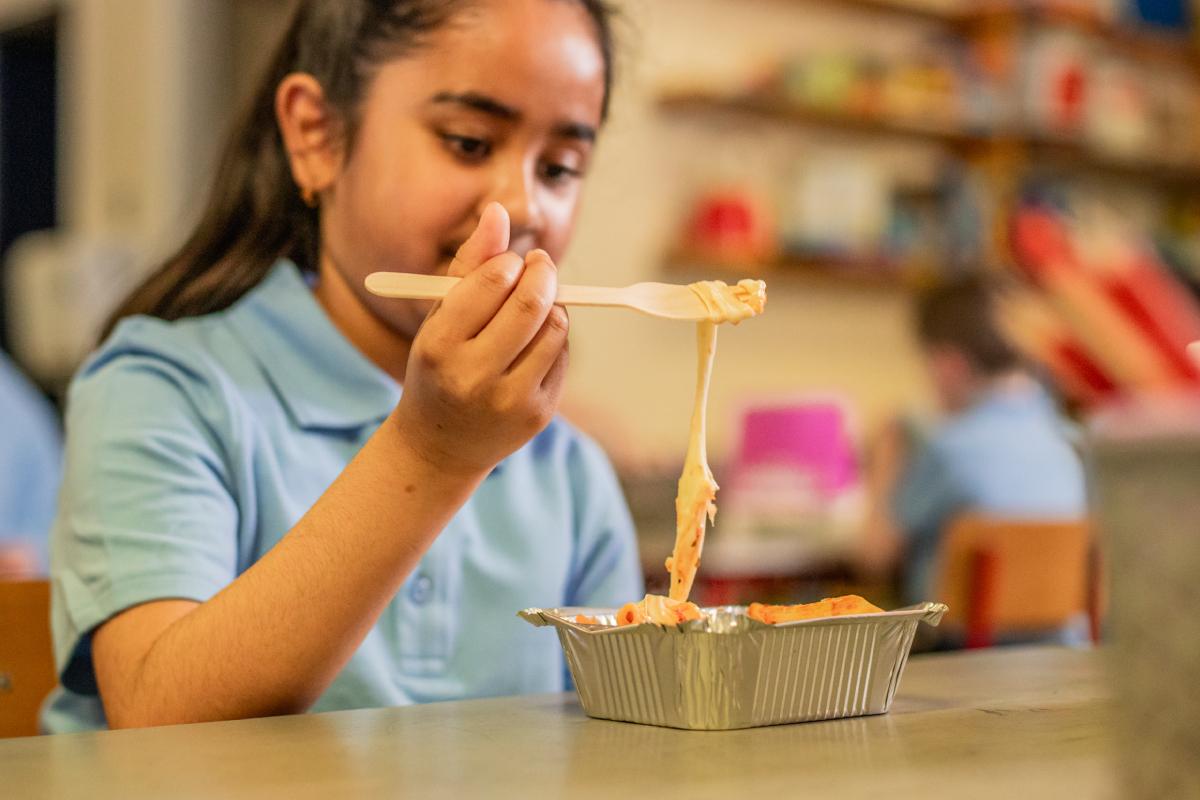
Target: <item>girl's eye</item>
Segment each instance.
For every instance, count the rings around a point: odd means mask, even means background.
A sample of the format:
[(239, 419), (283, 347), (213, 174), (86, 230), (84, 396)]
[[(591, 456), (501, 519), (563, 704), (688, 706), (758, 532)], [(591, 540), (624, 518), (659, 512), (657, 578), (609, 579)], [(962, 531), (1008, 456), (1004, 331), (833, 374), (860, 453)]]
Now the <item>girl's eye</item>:
[(581, 178), (583, 174), (581, 170), (575, 169), (562, 164), (554, 163), (544, 163), (541, 169), (543, 179), (552, 184), (560, 184)]
[(442, 134), (442, 138), (448, 148), (455, 154), (467, 161), (480, 161), (488, 157), (491, 152), (491, 144), (485, 140), (473, 137), (450, 134)]

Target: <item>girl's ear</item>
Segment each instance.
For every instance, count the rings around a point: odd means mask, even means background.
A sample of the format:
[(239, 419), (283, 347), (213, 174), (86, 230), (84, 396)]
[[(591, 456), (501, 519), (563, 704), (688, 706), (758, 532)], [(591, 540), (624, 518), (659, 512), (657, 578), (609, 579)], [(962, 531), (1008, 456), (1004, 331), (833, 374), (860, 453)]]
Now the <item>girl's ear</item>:
[(310, 205), (315, 205), (317, 196), (332, 186), (340, 173), (344, 151), (339, 122), (326, 101), (321, 85), (313, 76), (302, 73), (292, 73), (284, 78), (277, 89), (275, 107), (277, 120), (294, 179), (301, 194)]

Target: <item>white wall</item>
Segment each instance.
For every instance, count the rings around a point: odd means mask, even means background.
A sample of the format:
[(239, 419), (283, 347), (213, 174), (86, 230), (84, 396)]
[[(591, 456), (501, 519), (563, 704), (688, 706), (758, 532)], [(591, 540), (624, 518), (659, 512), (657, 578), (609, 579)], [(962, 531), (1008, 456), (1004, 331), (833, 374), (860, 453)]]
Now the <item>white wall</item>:
[(75, 235), (116, 237), (136, 243), (150, 257), (160, 256), (185, 232), (204, 193), (229, 112), (227, 44), (229, 26), (226, 5), (215, 0), (74, 0), (66, 3), (62, 38), (63, 94), (61, 207), (65, 225)]

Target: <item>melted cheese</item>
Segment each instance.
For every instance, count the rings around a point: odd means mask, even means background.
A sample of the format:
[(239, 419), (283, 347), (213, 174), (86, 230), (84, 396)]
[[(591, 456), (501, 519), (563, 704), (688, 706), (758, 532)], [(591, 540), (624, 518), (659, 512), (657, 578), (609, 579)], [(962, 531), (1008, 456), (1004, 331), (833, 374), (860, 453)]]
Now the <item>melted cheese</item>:
[(701, 560), (706, 525), (714, 521), (717, 509), (715, 499), (718, 488), (707, 462), (706, 441), (707, 400), (716, 345), (716, 325), (727, 321), (734, 324), (763, 312), (766, 299), (766, 283), (756, 280), (742, 280), (733, 288), (720, 281), (708, 281), (690, 285), (710, 310), (710, 320), (698, 323), (698, 364), (696, 390), (687, 451), (676, 498), (676, 538), (672, 555), (665, 564), (671, 576), (669, 594), (672, 600), (687, 601)]
[(616, 616), (618, 626), (634, 625), (649, 622), (665, 625), (677, 625), (685, 621), (701, 619), (701, 610), (693, 603), (673, 600), (659, 595), (648, 595), (640, 601), (627, 604), (619, 610)]
[(762, 313), (765, 307), (766, 297), (766, 287), (764, 282), (759, 280), (745, 279), (730, 287), (722, 281), (705, 281), (691, 284), (689, 288), (697, 294), (709, 312), (709, 321), (718, 324), (729, 322), (735, 325), (748, 318)]

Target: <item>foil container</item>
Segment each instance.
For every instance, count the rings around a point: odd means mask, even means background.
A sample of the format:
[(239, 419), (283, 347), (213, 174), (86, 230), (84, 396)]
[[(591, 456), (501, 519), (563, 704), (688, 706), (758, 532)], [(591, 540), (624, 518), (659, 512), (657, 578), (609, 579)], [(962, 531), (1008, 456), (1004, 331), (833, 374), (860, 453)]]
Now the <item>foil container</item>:
[[(746, 616), (745, 607), (702, 608), (703, 618), (671, 627), (651, 623), (615, 628), (615, 609), (574, 608), (526, 609), (518, 615), (533, 625), (555, 627), (585, 712), (591, 717), (693, 730), (725, 730), (887, 713), (898, 688), (919, 622), (937, 626), (947, 608), (944, 604), (927, 603), (895, 611), (767, 625)], [(600, 625), (578, 624), (574, 618), (581, 614), (599, 619)]]

